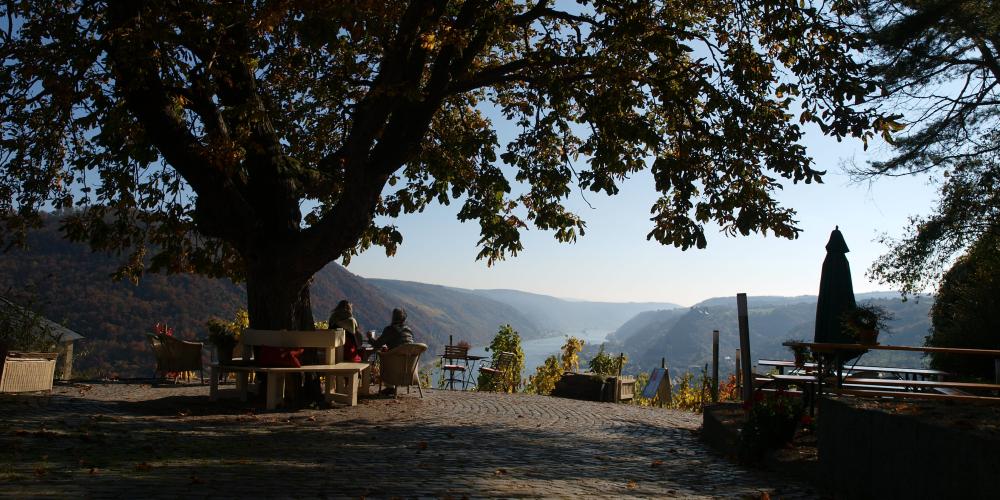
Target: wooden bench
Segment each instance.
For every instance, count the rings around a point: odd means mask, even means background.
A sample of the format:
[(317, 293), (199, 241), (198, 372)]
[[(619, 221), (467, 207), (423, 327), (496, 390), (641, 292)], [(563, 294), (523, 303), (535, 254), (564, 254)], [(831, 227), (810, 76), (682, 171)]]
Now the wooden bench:
[[(931, 369), (905, 368), (901, 368), (859, 365), (847, 366), (844, 367), (845, 372), (849, 373), (856, 372), (869, 372), (890, 373), (900, 375), (905, 379), (920, 379), (924, 380), (929, 379), (941, 380), (950, 373), (944, 371)], [(761, 366), (773, 367), (779, 369), (779, 374), (784, 374), (784, 369), (797, 367), (793, 361), (785, 360), (759, 360), (757, 364)], [(804, 368), (815, 369), (817, 364), (813, 362), (808, 362), (804, 364)]]
[(1000, 404), (1000, 397), (977, 396), (968, 394), (946, 394), (922, 392), (882, 391), (865, 389), (849, 388), (841, 388), (834, 391), (837, 395), (848, 395), (864, 397), (887, 397), (909, 399), (921, 399), (958, 401), (996, 405)]
[(894, 388), (909, 389), (958, 389), (963, 391), (968, 390), (985, 390), (1000, 391), (1000, 385), (996, 384), (992, 384), (969, 382), (939, 381), (894, 380), (890, 379), (878, 379), (851, 377), (847, 377), (843, 380), (844, 384), (863, 385), (873, 385), (886, 386)]
[[(345, 333), (343, 329), (309, 331), (280, 331), (247, 329), (242, 333), (243, 357), (226, 364), (212, 363), (210, 397), (214, 401), (219, 397), (218, 380), (219, 371), (232, 372), (237, 375), (236, 390), (241, 400), (245, 401), (249, 390), (249, 373), (259, 373), (266, 376), (267, 384), (266, 407), (273, 410), (283, 398), (286, 376), (292, 373), (316, 373), (324, 379), (324, 394), (327, 400), (356, 405), (359, 390), (368, 391), (367, 377), (360, 376), (369, 369), (369, 363), (358, 363), (342, 362)], [(254, 346), (267, 346), (296, 349), (303, 348), (317, 348), (324, 351), (326, 364), (306, 365), (299, 367), (260, 367), (251, 360)]]

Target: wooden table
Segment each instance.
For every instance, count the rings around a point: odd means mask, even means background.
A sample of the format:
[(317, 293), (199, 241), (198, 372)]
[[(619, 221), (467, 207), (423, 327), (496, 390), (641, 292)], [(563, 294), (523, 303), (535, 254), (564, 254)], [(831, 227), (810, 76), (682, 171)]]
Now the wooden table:
[[(876, 350), (899, 351), (929, 353), (941, 353), (963, 355), (988, 356), (998, 360), (997, 364), (1000, 365), (1000, 350), (957, 348), (933, 347), (899, 346), (875, 344), (870, 345), (843, 343), (787, 342), (781, 345), (792, 348), (807, 348), (812, 351), (818, 362), (818, 368), (821, 376), (824, 372), (825, 365), (832, 363), (832, 367), (836, 376), (836, 385), (838, 390), (843, 389), (844, 378), (843, 355), (852, 352), (863, 352), (869, 350)], [(824, 377), (820, 376), (817, 381), (819, 394), (823, 394)], [(977, 384), (976, 388), (1000, 388), (1000, 385), (982, 384)], [(934, 383), (928, 382), (919, 385), (929, 386)], [(1000, 379), (1000, 372), (997, 377)]]

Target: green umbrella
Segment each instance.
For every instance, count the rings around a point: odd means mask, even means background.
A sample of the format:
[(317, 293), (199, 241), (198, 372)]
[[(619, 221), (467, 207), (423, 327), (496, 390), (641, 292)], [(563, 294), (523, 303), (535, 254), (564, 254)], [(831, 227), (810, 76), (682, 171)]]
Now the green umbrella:
[(843, 237), (838, 227), (833, 230), (829, 241), (826, 246), (827, 254), (823, 263), (816, 313), (815, 342), (836, 343), (854, 343), (853, 338), (842, 328), (842, 317), (845, 311), (852, 309), (856, 306), (849, 263), (845, 255), (849, 250)]

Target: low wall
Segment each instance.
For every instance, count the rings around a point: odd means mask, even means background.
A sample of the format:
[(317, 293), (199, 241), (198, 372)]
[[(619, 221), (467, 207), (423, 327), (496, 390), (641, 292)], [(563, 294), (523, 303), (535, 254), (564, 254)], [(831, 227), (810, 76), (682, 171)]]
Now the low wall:
[(964, 417), (950, 417), (947, 409), (936, 417), (915, 411), (907, 413), (913, 406), (903, 403), (860, 404), (856, 401), (825, 398), (820, 400), (818, 439), (820, 470), (829, 483), (825, 486), (842, 498), (996, 498), (998, 494), (996, 481), (1000, 474), (1000, 435), (971, 429)]
[(740, 403), (716, 403), (714, 404), (706, 404), (703, 408), (703, 421), (701, 439), (721, 454), (734, 458), (739, 455), (740, 435), (740, 429), (745, 419), (745, 414)]

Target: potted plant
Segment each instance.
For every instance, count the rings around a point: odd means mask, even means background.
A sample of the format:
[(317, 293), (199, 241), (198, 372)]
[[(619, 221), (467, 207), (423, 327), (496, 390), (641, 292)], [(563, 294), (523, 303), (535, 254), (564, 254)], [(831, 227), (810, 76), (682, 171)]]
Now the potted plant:
[(888, 331), (888, 323), (895, 317), (883, 307), (870, 303), (858, 305), (854, 308), (846, 311), (842, 319), (843, 328), (861, 345), (876, 345), (879, 332)]
[[(799, 368), (804, 368), (806, 363), (812, 360), (810, 352), (805, 346), (799, 345), (789, 346), (793, 353), (795, 366)], [(787, 344), (803, 343), (805, 341), (801, 339), (790, 339), (784, 343)]]
[(239, 341), (241, 330), (240, 326), (234, 322), (223, 320), (217, 318), (213, 318), (207, 321), (206, 326), (209, 332), (208, 337), (209, 342), (216, 346), (218, 355), (219, 364), (231, 364), (233, 357), (233, 352)]

